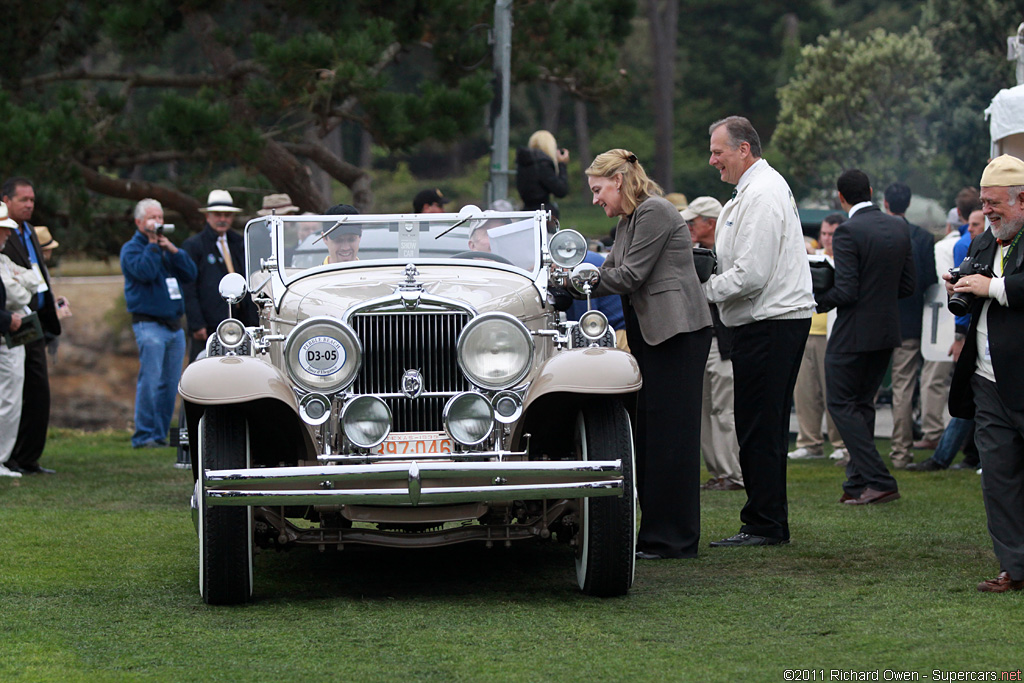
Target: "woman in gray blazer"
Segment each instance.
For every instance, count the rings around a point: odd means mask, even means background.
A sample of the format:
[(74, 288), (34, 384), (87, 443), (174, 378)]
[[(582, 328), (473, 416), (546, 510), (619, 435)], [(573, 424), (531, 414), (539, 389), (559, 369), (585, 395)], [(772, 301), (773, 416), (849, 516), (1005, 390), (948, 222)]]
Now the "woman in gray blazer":
[(614, 149), (597, 156), (586, 172), (595, 204), (603, 208), (608, 217), (619, 217), (614, 245), (601, 270), (601, 279), (594, 295), (621, 294), (629, 346), (643, 374), (643, 386), (638, 395), (636, 430), (637, 486), (642, 514), (637, 549), (637, 559), (696, 558), (699, 540), (700, 424), (703, 373), (712, 337), (710, 311), (695, 271), (690, 234), (678, 210), (662, 196), (662, 189), (648, 177), (635, 155), (625, 149)]

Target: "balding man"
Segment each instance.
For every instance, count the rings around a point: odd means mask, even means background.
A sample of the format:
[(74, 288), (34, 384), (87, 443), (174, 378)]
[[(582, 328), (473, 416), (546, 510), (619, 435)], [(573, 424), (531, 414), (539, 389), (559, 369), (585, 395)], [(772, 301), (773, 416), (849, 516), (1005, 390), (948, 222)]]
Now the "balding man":
[(964, 345), (956, 364), (950, 392), (950, 414), (975, 420), (975, 437), (983, 469), (982, 486), (989, 531), (1001, 570), (996, 578), (979, 583), (978, 591), (1001, 593), (1024, 588), (1024, 391), (1024, 363), (1020, 361), (1021, 339), (1024, 334), (1024, 252), (1020, 243), (1024, 218), (1024, 161), (1005, 154), (988, 163), (981, 178), (981, 207), (992, 228), (971, 241), (968, 256), (972, 267), (962, 262), (959, 278), (954, 284), (948, 274), (944, 276), (948, 294), (974, 295), (969, 307), (971, 318)]

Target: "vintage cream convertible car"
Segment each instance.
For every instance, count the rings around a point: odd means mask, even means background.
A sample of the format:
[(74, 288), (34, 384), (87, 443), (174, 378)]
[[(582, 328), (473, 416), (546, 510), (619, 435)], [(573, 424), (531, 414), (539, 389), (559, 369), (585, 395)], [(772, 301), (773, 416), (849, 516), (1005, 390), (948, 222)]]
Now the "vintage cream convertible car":
[(458, 214), (264, 217), (246, 225), (246, 275), (227, 275), (220, 292), (229, 303), (251, 294), (260, 312), (260, 326), (247, 328), (229, 317), (208, 340), (207, 357), (189, 365), (181, 380), (195, 484), (191, 505), (199, 539), (199, 589), (206, 603), (241, 603), (251, 598), (254, 549), (303, 545), (340, 550), (358, 544), (414, 549), (466, 542), (507, 545), (521, 539), (547, 539), (567, 544), (575, 556), (576, 576), (583, 593), (602, 596), (626, 594), (633, 581), (635, 523), (634, 462), (630, 415), (642, 379), (633, 356), (611, 347), (612, 334), (602, 313), (593, 309), (578, 323), (563, 320), (562, 286), (587, 292), (597, 270), (582, 262), (587, 242), (569, 229), (547, 237), (545, 211), (494, 213), (468, 207)]

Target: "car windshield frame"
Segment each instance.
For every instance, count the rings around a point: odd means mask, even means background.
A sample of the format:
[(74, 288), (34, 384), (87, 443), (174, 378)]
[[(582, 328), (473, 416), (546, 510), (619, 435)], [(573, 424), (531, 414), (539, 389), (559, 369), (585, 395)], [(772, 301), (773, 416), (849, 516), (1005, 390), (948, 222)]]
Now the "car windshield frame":
[[(432, 265), (487, 267), (515, 272), (535, 280), (542, 270), (546, 250), (545, 211), (464, 211), (459, 214), (407, 214), (266, 216), (251, 219), (245, 227), (246, 273), (251, 289), (260, 286), (267, 278), (266, 266), (272, 266), (285, 285), (314, 273), (383, 266)], [(481, 229), (486, 231), (489, 243), (483, 245), (477, 236), (471, 243), (470, 238)], [(482, 255), (481, 246), (489, 247), (491, 253), (507, 262)], [(330, 257), (351, 258), (354, 254), (355, 260), (330, 262)], [(358, 232), (358, 240), (351, 239)]]

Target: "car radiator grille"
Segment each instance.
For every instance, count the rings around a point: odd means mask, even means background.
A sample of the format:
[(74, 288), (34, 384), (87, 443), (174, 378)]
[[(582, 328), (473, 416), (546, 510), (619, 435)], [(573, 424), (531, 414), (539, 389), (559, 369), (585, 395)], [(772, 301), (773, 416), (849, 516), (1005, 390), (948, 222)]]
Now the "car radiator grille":
[(444, 396), (422, 396), (412, 399), (402, 396), (385, 396), (384, 400), (392, 411), (394, 432), (443, 431), (442, 410), (449, 396), (471, 388), (458, 366), (456, 348), (458, 336), (471, 316), (462, 310), (424, 313), (379, 313), (357, 314), (350, 320), (363, 348), (363, 365), (351, 391), (358, 394), (402, 394), (402, 376), (408, 370), (419, 370), (423, 380), (423, 394), (443, 392)]

